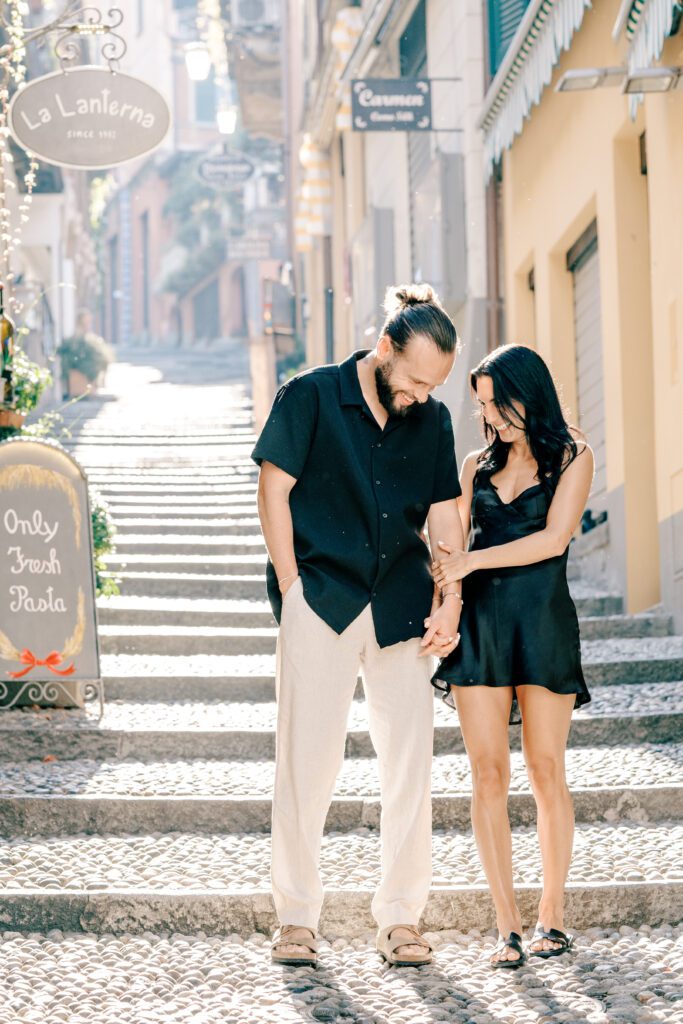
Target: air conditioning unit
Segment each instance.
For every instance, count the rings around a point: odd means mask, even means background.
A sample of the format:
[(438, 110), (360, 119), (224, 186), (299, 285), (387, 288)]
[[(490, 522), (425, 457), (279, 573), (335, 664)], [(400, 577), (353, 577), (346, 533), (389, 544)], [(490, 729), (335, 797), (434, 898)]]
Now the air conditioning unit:
[(231, 0), (232, 27), (237, 28), (255, 28), (262, 26), (280, 24), (279, 9), (280, 5), (279, 0)]

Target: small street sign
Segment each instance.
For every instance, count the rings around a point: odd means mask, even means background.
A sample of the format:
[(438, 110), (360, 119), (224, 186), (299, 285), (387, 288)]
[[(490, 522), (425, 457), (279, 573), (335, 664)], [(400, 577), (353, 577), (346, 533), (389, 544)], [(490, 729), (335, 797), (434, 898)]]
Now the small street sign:
[(170, 125), (170, 112), (164, 97), (154, 88), (136, 77), (95, 66), (82, 66), (46, 75), (31, 81), (17, 91), (8, 108), (8, 126), (14, 139), (25, 150), (48, 163), (59, 166), (86, 169), (109, 168), (136, 158), (153, 150), (164, 140)]
[(269, 238), (244, 236), (246, 237), (230, 239), (227, 244), (227, 258), (230, 260), (266, 260), (272, 258), (271, 242)]
[(352, 81), (352, 126), (354, 131), (430, 131), (432, 126), (431, 83), (429, 79), (365, 79)]
[(201, 182), (217, 190), (228, 190), (237, 189), (252, 177), (255, 171), (255, 164), (248, 155), (235, 151), (229, 151), (204, 158), (197, 166), (197, 174)]

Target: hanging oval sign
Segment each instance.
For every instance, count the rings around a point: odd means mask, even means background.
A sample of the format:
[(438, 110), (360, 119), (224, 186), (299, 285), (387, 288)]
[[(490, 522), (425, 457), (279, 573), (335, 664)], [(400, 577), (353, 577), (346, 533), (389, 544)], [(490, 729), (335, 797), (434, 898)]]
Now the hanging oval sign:
[(81, 66), (65, 72), (52, 73), (31, 81), (16, 92), (10, 104), (8, 122), (11, 135), (20, 146), (42, 160), (58, 166), (86, 169), (109, 168), (144, 155), (162, 144), (170, 126), (170, 111), (165, 99), (155, 88), (135, 77), (96, 66)]
[(230, 151), (205, 157), (197, 166), (197, 175), (203, 183), (217, 190), (226, 190), (237, 189), (252, 177), (255, 171), (255, 166), (250, 157), (243, 153), (235, 151)]

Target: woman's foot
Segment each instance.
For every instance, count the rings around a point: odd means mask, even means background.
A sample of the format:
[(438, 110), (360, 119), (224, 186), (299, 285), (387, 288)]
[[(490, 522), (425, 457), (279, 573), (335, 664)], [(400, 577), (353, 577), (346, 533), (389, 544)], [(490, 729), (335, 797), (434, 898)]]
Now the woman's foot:
[(574, 936), (566, 933), (557, 928), (547, 928), (539, 921), (528, 947), (529, 954), (545, 959), (558, 956), (568, 952), (573, 948)]
[(514, 969), (522, 966), (526, 962), (527, 957), (523, 950), (522, 944), (521, 929), (520, 932), (513, 931), (509, 932), (507, 936), (501, 934), (497, 945), (492, 956), (489, 961), (492, 968), (501, 968)]

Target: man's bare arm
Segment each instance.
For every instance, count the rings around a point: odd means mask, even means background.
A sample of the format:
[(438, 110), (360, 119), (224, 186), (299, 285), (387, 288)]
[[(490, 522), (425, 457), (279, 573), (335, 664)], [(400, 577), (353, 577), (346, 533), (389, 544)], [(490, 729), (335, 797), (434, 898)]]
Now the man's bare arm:
[(290, 493), (296, 483), (296, 479), (271, 463), (263, 462), (260, 472), (258, 487), (258, 511), (264, 538), (270, 559), (274, 566), (278, 581), (282, 581), (280, 588), (283, 595), (294, 582), (298, 574), (294, 545), (292, 516), (289, 501)]

